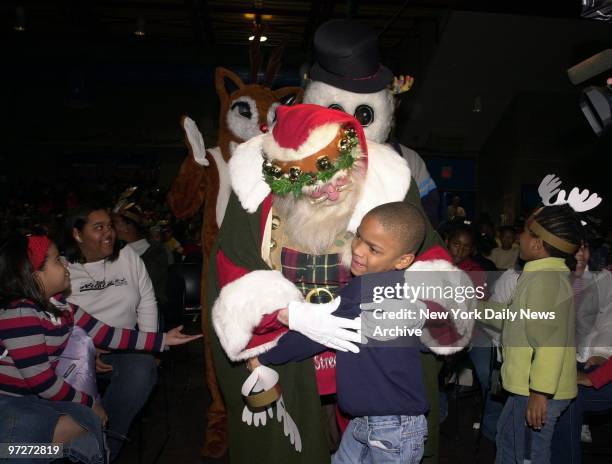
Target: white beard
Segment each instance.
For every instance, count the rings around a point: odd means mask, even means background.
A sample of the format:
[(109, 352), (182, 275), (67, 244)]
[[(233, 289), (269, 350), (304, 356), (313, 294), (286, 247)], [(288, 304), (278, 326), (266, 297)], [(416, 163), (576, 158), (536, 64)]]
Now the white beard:
[(361, 193), (363, 178), (352, 175), (352, 186), (342, 193), (340, 198), (334, 202), (327, 201), (312, 205), (308, 196), (302, 196), (296, 199), (292, 194), (281, 196), (274, 196), (273, 203), (275, 208), (284, 220), (285, 234), (290, 237), (290, 242), (302, 252), (316, 255), (323, 254), (333, 245), (335, 240), (340, 233), (345, 232)]

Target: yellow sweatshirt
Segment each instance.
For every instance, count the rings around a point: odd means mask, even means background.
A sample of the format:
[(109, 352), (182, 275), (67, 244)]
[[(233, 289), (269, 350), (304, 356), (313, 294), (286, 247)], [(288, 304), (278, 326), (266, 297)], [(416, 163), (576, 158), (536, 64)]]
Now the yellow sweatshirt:
[(531, 390), (553, 395), (553, 399), (570, 399), (577, 396), (575, 332), (575, 313), (573, 292), (569, 279), (569, 270), (562, 258), (543, 258), (526, 263), (509, 307), (493, 302), (483, 302), (479, 306), (492, 309), (497, 314), (503, 314), (507, 316), (502, 320), (485, 319), (486, 323), (502, 328), (503, 359), (502, 372), (502, 380), (504, 388), (511, 393), (528, 396)]

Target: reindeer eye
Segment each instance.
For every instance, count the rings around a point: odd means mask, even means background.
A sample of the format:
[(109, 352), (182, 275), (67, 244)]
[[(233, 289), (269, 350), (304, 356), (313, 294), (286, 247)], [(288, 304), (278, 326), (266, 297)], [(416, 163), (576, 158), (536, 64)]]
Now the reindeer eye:
[(374, 119), (374, 110), (370, 106), (366, 105), (360, 105), (355, 109), (354, 117), (360, 122), (362, 126), (366, 127), (372, 123)]
[(345, 112), (344, 108), (338, 104), (332, 104), (327, 107), (330, 109), (336, 110), (340, 111)]
[(250, 106), (247, 102), (239, 101), (234, 103), (231, 107), (232, 112), (235, 108), (237, 108), (240, 115), (248, 119), (251, 119), (252, 115), (251, 108), (250, 110)]

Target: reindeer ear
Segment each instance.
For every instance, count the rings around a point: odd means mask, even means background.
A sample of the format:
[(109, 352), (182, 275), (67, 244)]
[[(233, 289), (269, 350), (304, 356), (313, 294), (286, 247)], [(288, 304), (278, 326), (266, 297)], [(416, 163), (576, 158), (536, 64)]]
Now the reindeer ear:
[(229, 95), (235, 91), (243, 88), (244, 84), (240, 77), (228, 69), (221, 67), (217, 67), (215, 71), (215, 84), (217, 93), (222, 102), (229, 100)]
[(304, 90), (300, 87), (284, 87), (273, 91), (274, 95), (278, 98), (281, 104), (290, 106), (296, 104), (301, 103), (303, 96)]

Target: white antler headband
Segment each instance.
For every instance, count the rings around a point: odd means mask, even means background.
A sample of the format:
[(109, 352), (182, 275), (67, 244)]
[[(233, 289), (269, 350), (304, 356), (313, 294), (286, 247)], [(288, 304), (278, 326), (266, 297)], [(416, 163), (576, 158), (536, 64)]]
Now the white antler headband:
[[(574, 187), (570, 192), (566, 200), (566, 191), (558, 188), (562, 182), (555, 174), (549, 174), (543, 179), (538, 188), (538, 192), (544, 205), (548, 206), (557, 205), (568, 204), (577, 212), (584, 212), (592, 209), (598, 206), (602, 200), (595, 192), (591, 193), (586, 189), (580, 191), (579, 187)], [(557, 194), (557, 198), (553, 203), (550, 199)]]

